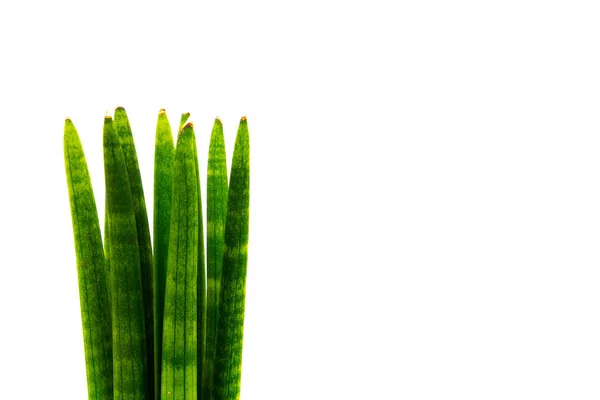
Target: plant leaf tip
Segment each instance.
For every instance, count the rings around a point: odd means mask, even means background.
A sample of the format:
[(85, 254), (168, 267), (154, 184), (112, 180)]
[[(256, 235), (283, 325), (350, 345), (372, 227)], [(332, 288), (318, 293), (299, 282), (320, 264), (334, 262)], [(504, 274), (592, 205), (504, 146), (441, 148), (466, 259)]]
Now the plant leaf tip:
[(178, 141), (184, 133), (188, 128), (193, 130), (194, 127), (193, 122), (189, 122), (185, 124), (179, 132), (178, 135)]
[(72, 130), (74, 129), (74, 125), (72, 121), (69, 117), (65, 117), (65, 135), (67, 132), (67, 130)]

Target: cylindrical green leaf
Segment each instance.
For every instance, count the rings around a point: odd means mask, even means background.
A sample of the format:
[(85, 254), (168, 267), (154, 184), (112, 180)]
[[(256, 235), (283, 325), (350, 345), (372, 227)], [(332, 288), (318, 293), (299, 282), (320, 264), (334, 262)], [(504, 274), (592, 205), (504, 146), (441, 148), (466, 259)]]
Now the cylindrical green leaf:
[(108, 224), (108, 254), (110, 261), (110, 279), (113, 345), (114, 400), (150, 400), (148, 390), (144, 322), (144, 313), (138, 239), (135, 214), (126, 163), (119, 139), (114, 128), (112, 118), (107, 116), (104, 123), (104, 157), (107, 200)]
[(109, 214), (107, 209), (108, 201), (108, 197), (105, 191), (105, 208), (104, 231), (104, 251), (105, 265), (104, 272), (107, 287), (108, 291), (109, 307), (110, 310), (111, 304), (111, 298), (110, 277), (110, 264), (109, 251), (108, 232), (109, 224), (108, 220)]
[(207, 187), (207, 291), (206, 346), (204, 396), (204, 400), (211, 400), (214, 377), (214, 367), (216, 352), (216, 331), (220, 281), (223, 256), (224, 236), (228, 188), (225, 146), (222, 123), (217, 117), (214, 123), (210, 141), (208, 161)]
[(119, 107), (115, 110), (114, 121), (114, 126), (120, 141), (127, 169), (137, 229), (139, 254), (142, 283), (145, 324), (145, 343), (147, 362), (147, 381), (150, 398), (154, 398), (155, 387), (154, 382), (154, 321), (153, 264), (152, 247), (145, 201), (141, 177), (135, 145), (129, 121), (124, 107)]
[(196, 179), (198, 195), (198, 203), (197, 207), (198, 219), (198, 258), (197, 281), (197, 330), (198, 356), (197, 381), (199, 384), (197, 390), (197, 396), (201, 399), (203, 394), (203, 390), (205, 357), (206, 331), (206, 272), (204, 244), (203, 217), (200, 184), (200, 179), (196, 141), (192, 123), (187, 125), (191, 131), (193, 156), (195, 163)]
[(198, 258), (198, 191), (196, 165), (193, 146), (194, 142), (192, 125), (188, 123), (179, 135), (175, 155), (173, 174), (173, 193), (172, 204), (164, 314), (161, 389), (162, 399), (177, 399), (196, 400), (197, 396), (197, 280)]
[(160, 375), (162, 367), (162, 350), (163, 322), (169, 239), (171, 207), (172, 207), (173, 175), (174, 143), (170, 124), (165, 110), (161, 110), (158, 117), (155, 142), (154, 185), (154, 274), (155, 322), (155, 367), (156, 399), (160, 399), (160, 388), (161, 380)]
[(64, 131), (64, 153), (68, 190), (69, 194), (75, 245), (85, 353), (88, 394), (88, 399), (113, 399), (113, 367), (111, 337), (111, 327), (106, 279), (104, 271), (104, 254), (97, 211), (91, 182), (83, 149), (77, 132), (71, 120), (66, 119)]
[(240, 395), (245, 294), (247, 259), (249, 216), (249, 138), (247, 121), (244, 116), (240, 123), (234, 148), (228, 196), (228, 201), (225, 232), (224, 251), (222, 270), (217, 331), (217, 347), (214, 400), (238, 400)]

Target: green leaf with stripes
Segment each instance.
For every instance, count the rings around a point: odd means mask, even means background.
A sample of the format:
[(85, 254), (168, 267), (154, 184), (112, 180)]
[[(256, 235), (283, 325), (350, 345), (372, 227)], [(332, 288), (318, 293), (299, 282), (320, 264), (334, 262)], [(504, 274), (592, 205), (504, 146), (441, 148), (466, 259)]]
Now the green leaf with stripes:
[(168, 255), (168, 260), (164, 314), (161, 386), (161, 399), (178, 399), (195, 400), (197, 395), (197, 279), (198, 257), (198, 190), (196, 166), (197, 162), (194, 158), (194, 136), (191, 124), (187, 124), (178, 136), (173, 172), (173, 193)]
[(223, 257), (224, 236), (228, 188), (225, 144), (222, 123), (217, 117), (214, 123), (210, 141), (208, 161), (207, 186), (207, 313), (206, 319), (207, 323), (204, 392), (204, 400), (211, 400), (214, 377), (214, 367), (216, 352), (216, 336), (218, 303), (221, 272)]
[(103, 142), (104, 146), (105, 181), (106, 185), (108, 221), (108, 253), (110, 268), (110, 278), (113, 349), (114, 400), (133, 400), (150, 399), (148, 392), (143, 299), (142, 290), (142, 279), (135, 213), (126, 163), (122, 148), (111, 117), (107, 116), (104, 122)]
[(109, 251), (108, 244), (108, 225), (109, 227), (108, 218), (108, 213), (106, 209), (108, 202), (107, 192), (105, 194), (105, 208), (104, 231), (104, 254), (105, 264), (104, 262), (105, 268), (104, 266), (105, 279), (108, 291), (109, 299), (109, 308), (110, 306), (110, 292), (111, 294), (109, 283), (110, 285), (110, 264), (108, 255)]
[(197, 284), (197, 335), (198, 357), (197, 380), (198, 384), (197, 393), (197, 397), (201, 399), (203, 394), (203, 390), (204, 374), (205, 370), (204, 366), (206, 338), (206, 272), (204, 246), (204, 240), (203, 221), (200, 178), (198, 162), (198, 158), (196, 142), (192, 124), (188, 124), (192, 134), (192, 147), (195, 164), (196, 178), (198, 197), (197, 214), (198, 212), (198, 251)]
[(161, 371), (163, 326), (163, 320), (169, 239), (173, 186), (173, 172), (174, 144), (171, 127), (165, 110), (160, 110), (158, 117), (155, 142), (154, 185), (154, 283), (155, 309), (155, 382), (159, 385), (156, 389), (156, 399), (160, 398)]
[(77, 132), (71, 120), (66, 119), (64, 131), (64, 156), (74, 236), (84, 342), (88, 391), (88, 399), (103, 400), (113, 399), (113, 372), (110, 318), (107, 287), (104, 270), (104, 254), (98, 216), (90, 177), (83, 149)]
[(140, 266), (142, 282), (145, 325), (145, 343), (147, 362), (147, 381), (150, 398), (155, 398), (154, 373), (154, 316), (153, 277), (154, 273), (153, 266), (152, 244), (150, 235), (148, 219), (142, 182), (135, 145), (127, 113), (123, 107), (119, 107), (115, 110), (114, 119), (114, 126), (120, 141), (127, 169), (137, 229)]
[(246, 117), (242, 117), (240, 123), (234, 148), (229, 188), (225, 233), (217, 332), (217, 346), (214, 400), (238, 400), (240, 395), (245, 294), (249, 216), (249, 136)]

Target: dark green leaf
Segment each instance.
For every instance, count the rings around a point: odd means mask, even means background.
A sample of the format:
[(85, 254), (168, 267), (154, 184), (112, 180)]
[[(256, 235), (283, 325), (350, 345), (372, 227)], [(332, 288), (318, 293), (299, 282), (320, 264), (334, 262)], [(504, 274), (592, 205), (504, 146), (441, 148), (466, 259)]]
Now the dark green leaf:
[(226, 156), (222, 122), (217, 118), (214, 123), (210, 141), (208, 161), (207, 186), (207, 319), (207, 335), (205, 369), (204, 400), (210, 400), (212, 391), (214, 378), (214, 367), (216, 352), (216, 334), (218, 305), (221, 271), (223, 256), (224, 237), (228, 190)]
[(170, 124), (165, 111), (161, 110), (158, 117), (155, 142), (154, 185), (154, 281), (155, 315), (155, 382), (159, 385), (156, 389), (156, 399), (160, 398), (160, 380), (162, 353), (163, 321), (168, 253), (173, 186), (173, 173), (174, 143)]
[(119, 107), (115, 110), (114, 121), (114, 126), (120, 141), (127, 169), (136, 222), (142, 283), (145, 325), (145, 344), (148, 367), (147, 371), (148, 375), (147, 379), (148, 389), (151, 398), (155, 397), (154, 374), (154, 332), (153, 263), (152, 246), (143, 188), (136, 150), (131, 128), (126, 112), (123, 107)]
[(248, 240), (249, 214), (249, 140), (247, 121), (244, 116), (240, 122), (236, 139), (233, 156), (229, 188), (225, 233), (224, 250), (219, 306), (217, 334), (217, 346), (214, 400), (238, 400), (240, 393), (244, 314)]
[(145, 400), (150, 398), (148, 393), (143, 300), (137, 229), (135, 214), (126, 163), (118, 136), (115, 131), (111, 117), (106, 116), (104, 124), (104, 157), (108, 220), (108, 256), (110, 260), (110, 279), (114, 368), (114, 400)]

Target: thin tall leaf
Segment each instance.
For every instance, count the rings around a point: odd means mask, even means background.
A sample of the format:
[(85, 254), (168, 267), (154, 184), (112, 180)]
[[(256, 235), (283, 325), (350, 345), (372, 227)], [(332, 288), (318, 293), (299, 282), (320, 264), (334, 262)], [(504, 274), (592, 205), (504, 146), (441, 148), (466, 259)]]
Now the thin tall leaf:
[(148, 393), (143, 300), (137, 229), (135, 214), (125, 158), (111, 116), (106, 116), (104, 123), (104, 132), (103, 136), (106, 191), (107, 195), (108, 229), (108, 256), (110, 260), (110, 279), (112, 322), (114, 376), (114, 400), (146, 400), (151, 398)]
[(193, 130), (193, 125), (188, 124), (192, 133), (192, 147), (195, 164), (196, 180), (198, 195), (197, 214), (198, 212), (198, 254), (197, 277), (197, 329), (198, 359), (197, 380), (198, 384), (197, 391), (197, 397), (201, 399), (203, 394), (203, 387), (205, 368), (205, 362), (206, 330), (206, 271), (204, 245), (203, 214), (202, 209), (200, 176), (199, 172), (197, 148), (195, 136)]
[(238, 400), (240, 395), (244, 314), (245, 302), (249, 217), (249, 136), (246, 117), (243, 117), (240, 122), (234, 149), (229, 187), (225, 234), (223, 263), (222, 270), (217, 333), (217, 347), (214, 400)]
[(214, 377), (214, 367), (216, 352), (216, 340), (217, 318), (220, 282), (223, 257), (224, 237), (228, 190), (226, 156), (223, 129), (220, 119), (216, 118), (213, 126), (209, 148), (207, 182), (207, 319), (207, 332), (205, 368), (204, 399), (211, 400)]
[(88, 395), (88, 399), (113, 399), (113, 369), (111, 335), (111, 326), (107, 288), (104, 270), (104, 254), (96, 205), (86, 160), (78, 134), (71, 120), (66, 119), (64, 131), (64, 156), (74, 236), (84, 342)]
[(155, 389), (154, 380), (154, 327), (153, 264), (152, 245), (142, 182), (134, 140), (126, 111), (123, 107), (119, 107), (115, 110), (114, 119), (114, 126), (120, 141), (127, 169), (137, 229), (139, 254), (142, 283), (145, 325), (145, 346), (148, 366), (147, 371), (148, 375), (147, 380), (149, 397), (154, 398)]
[(194, 138), (191, 124), (187, 124), (179, 135), (175, 152), (173, 192), (165, 300), (161, 384), (161, 394), (163, 399), (178, 399), (195, 400), (197, 396), (197, 280), (198, 252), (198, 191), (196, 165), (193, 148)]
[(171, 213), (173, 188), (173, 177), (174, 143), (171, 127), (164, 109), (159, 112), (156, 131), (155, 146), (154, 181), (154, 274), (155, 318), (155, 372), (156, 394), (155, 399), (160, 399), (160, 391), (162, 363), (162, 352), (163, 322), (168, 253)]

